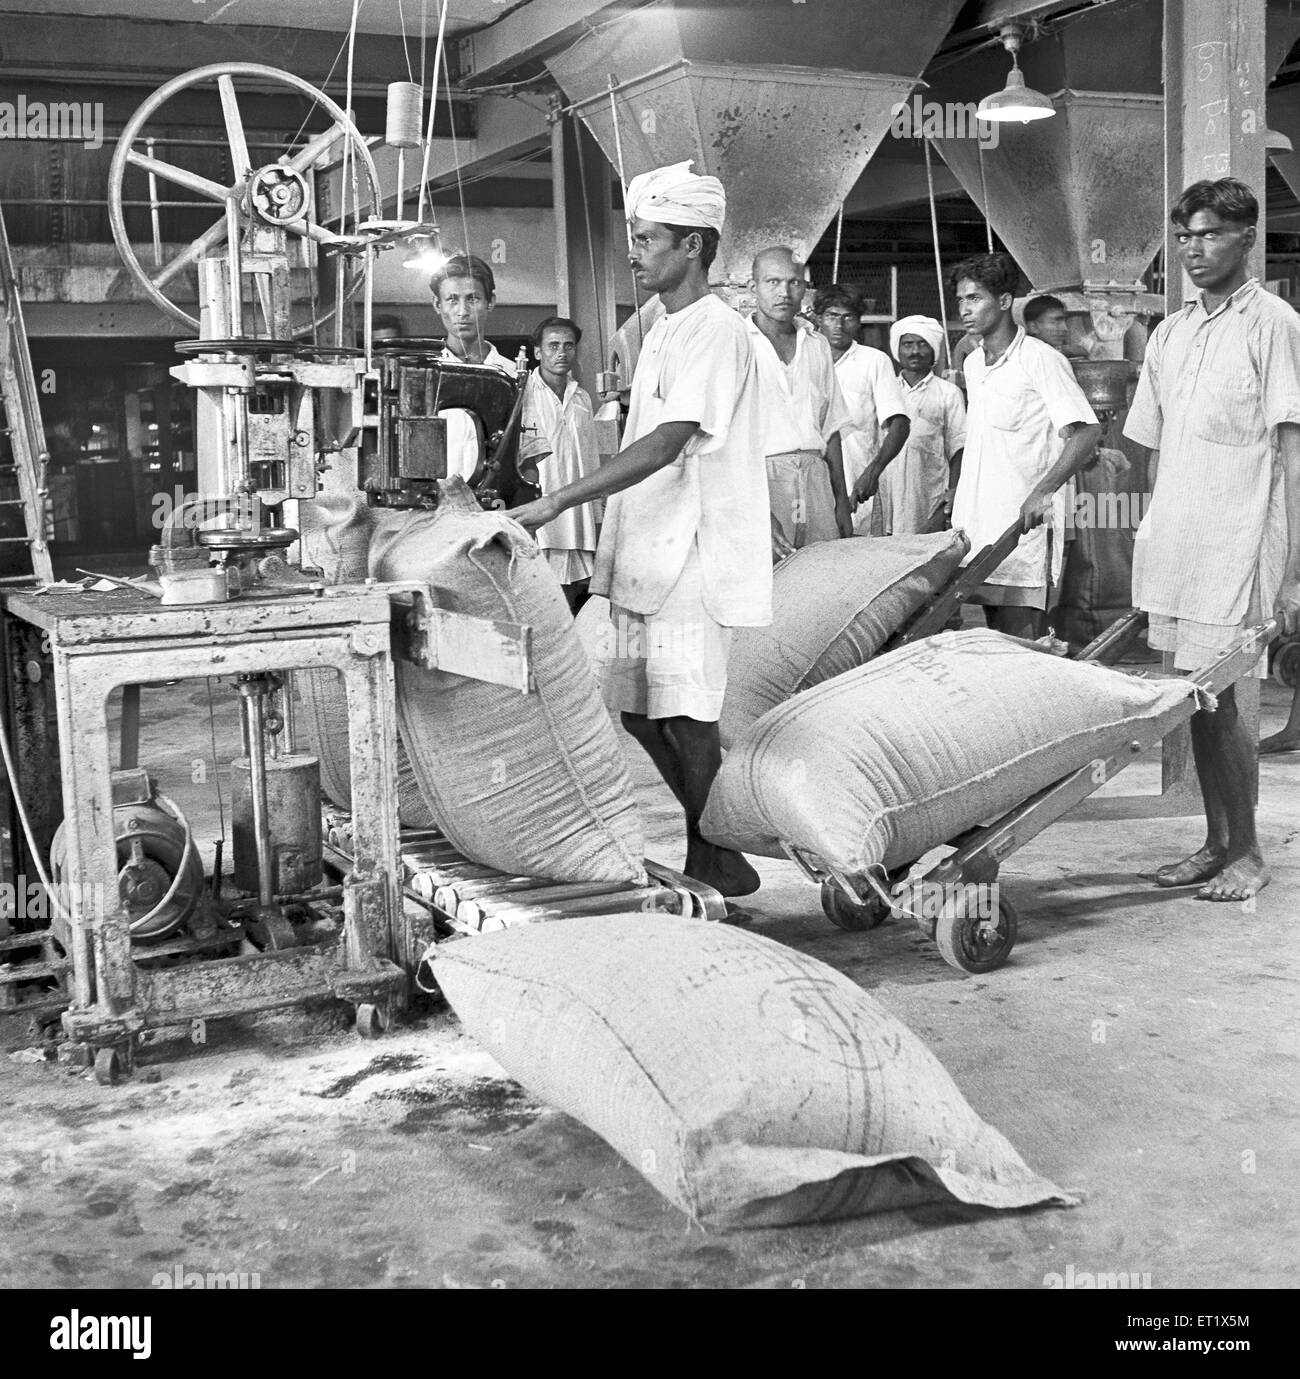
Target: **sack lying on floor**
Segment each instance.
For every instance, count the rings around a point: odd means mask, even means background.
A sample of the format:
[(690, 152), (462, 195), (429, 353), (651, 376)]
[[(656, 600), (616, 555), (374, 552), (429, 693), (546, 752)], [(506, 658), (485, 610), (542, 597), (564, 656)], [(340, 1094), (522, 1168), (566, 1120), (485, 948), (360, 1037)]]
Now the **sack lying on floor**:
[(770, 709), (799, 692), (866, 663), (890, 637), (950, 579), (969, 550), (969, 542), (961, 532), (946, 531), (935, 534), (848, 539), (815, 543), (798, 550), (774, 571), (772, 624), (762, 628), (736, 628), (728, 661), (727, 687), (719, 725), (723, 746), (729, 746)]
[(535, 689), (531, 693), (396, 661), (398, 723), (418, 783), (444, 833), (466, 857), (504, 870), (563, 881), (643, 882), (644, 841), (625, 759), (574, 628), (564, 595), (535, 544), (505, 514), (482, 512), (462, 480), (445, 483), (436, 511), (404, 513), (400, 523), (378, 529), (370, 546), (370, 574), (382, 581), (427, 583), (436, 606), (469, 615), (529, 625)]
[(1096, 665), (1062, 660), (989, 630), (969, 630), (921, 640), (816, 687), (771, 710), (730, 750), (715, 781), (701, 827), (708, 838), (748, 852), (782, 857), (781, 840), (802, 847), (847, 874), (860, 875), (876, 863), (891, 869), (912, 862), (969, 827), (1005, 812), (1089, 761), (1104, 759), (1130, 738), (1132, 725), (1156, 717), (1197, 691), (1184, 679), (1140, 679)]
[[(400, 517), (397, 513), (368, 507), (362, 495), (355, 493), (329, 493), (303, 508), (302, 543), (304, 567), (320, 570), (326, 584), (362, 583), (368, 574), (368, 551), (374, 531)], [(300, 706), (296, 724), (302, 740), (301, 745), (319, 758), (322, 790), (328, 799), (345, 809), (351, 809), (351, 771), (346, 694), (341, 678), (332, 670), (299, 670), (293, 674)], [(440, 827), (420, 790), (399, 733), (396, 749), (397, 798), (399, 822), (403, 827), (428, 829)]]
[(520, 927), (435, 950), (433, 974), (465, 1027), (529, 1092), (575, 1117), (609, 1142), (662, 1194), (698, 1221), (751, 1226), (816, 1222), (948, 1199), (1000, 1209), (1074, 1201), (1028, 1168), (1004, 1137), (982, 1121), (923, 1043), (851, 980), (809, 956), (738, 929), (655, 913), (578, 917), (554, 924)]

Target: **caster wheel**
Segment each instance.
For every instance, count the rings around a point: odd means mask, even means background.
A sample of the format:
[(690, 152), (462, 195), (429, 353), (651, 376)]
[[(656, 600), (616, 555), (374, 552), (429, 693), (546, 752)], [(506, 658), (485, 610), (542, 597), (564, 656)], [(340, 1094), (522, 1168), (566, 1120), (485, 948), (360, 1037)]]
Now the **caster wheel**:
[(1280, 647), (1273, 661), (1272, 675), (1277, 683), (1287, 688), (1295, 688), (1300, 678), (1300, 641), (1288, 641)]
[(994, 914), (983, 915), (979, 899), (989, 895), (986, 887), (967, 886), (959, 889), (959, 893), (946, 901), (935, 923), (935, 940), (944, 959), (953, 967), (971, 974), (987, 973), (1003, 965), (1013, 949), (1017, 934), (1017, 915), (1010, 902), (998, 895)]
[(373, 1039), (382, 1035), (388, 1029), (389, 1021), (387, 1009), (380, 1005), (372, 1003), (363, 1003), (357, 1007), (355, 1024), (358, 1034), (363, 1038)]
[(120, 1056), (116, 1048), (104, 1047), (96, 1052), (93, 1066), (95, 1079), (98, 1084), (104, 1086), (113, 1086), (118, 1083), (122, 1069)]
[(874, 895), (864, 904), (854, 904), (836, 883), (827, 881), (821, 884), (821, 905), (824, 913), (831, 923), (844, 930), (858, 932), (873, 929), (882, 923), (889, 911), (880, 898)]

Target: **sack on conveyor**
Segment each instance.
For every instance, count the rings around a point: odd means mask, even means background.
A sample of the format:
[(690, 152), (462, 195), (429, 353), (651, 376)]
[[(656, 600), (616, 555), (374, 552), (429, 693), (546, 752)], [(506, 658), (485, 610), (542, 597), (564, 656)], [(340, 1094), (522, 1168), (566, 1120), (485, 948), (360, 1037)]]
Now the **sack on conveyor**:
[(724, 747), (735, 741), (767, 711), (801, 691), (866, 663), (882, 645), (952, 577), (970, 547), (963, 533), (948, 531), (934, 534), (852, 539), (816, 543), (802, 548), (780, 564), (774, 572), (773, 617), (770, 626), (736, 629), (728, 662), (727, 690), (721, 713), (720, 734)]
[(696, 1220), (750, 1227), (822, 1221), (951, 1199), (1000, 1209), (1074, 1202), (1051, 1183), (1033, 1173), (1001, 1134), (983, 1122), (923, 1043), (851, 980), (816, 959), (738, 929), (655, 913), (577, 917), (560, 924), (519, 927), (436, 950), (434, 976), (465, 1027), (529, 1092), (582, 1121), (623, 1155), (658, 1191)]
[(505, 514), (482, 512), (462, 482), (446, 484), (436, 511), (403, 513), (400, 522), (379, 528), (370, 545), (370, 574), (382, 581), (417, 581), (429, 585), (434, 604), (449, 611), (532, 626), (533, 691), (529, 693), (399, 661), (395, 666), (399, 726), (418, 784), (445, 834), (465, 856), (503, 870), (567, 881), (642, 882), (644, 841), (625, 760), (577, 635), (563, 593), (535, 544)]
[[(304, 567), (320, 570), (327, 585), (361, 583), (367, 577), (369, 547), (375, 529), (394, 520), (396, 514), (368, 507), (360, 493), (328, 493), (302, 509), (302, 546)], [(300, 707), (297, 722), (302, 744), (319, 759), (322, 791), (332, 802), (346, 809), (351, 809), (351, 779), (346, 692), (341, 678), (332, 670), (300, 670), (294, 673)], [(403, 827), (428, 829), (439, 827), (419, 788), (399, 735), (396, 745), (397, 800), (399, 821)]]
[(1102, 760), (1131, 738), (1131, 725), (1155, 718), (1195, 692), (1187, 680), (1144, 679), (1046, 654), (990, 630), (968, 630), (924, 639), (814, 688), (771, 710), (731, 749), (715, 782), (701, 826), (707, 838), (748, 852), (783, 857), (779, 839), (801, 847), (848, 874), (860, 875), (875, 863), (890, 869), (910, 863), (969, 827), (999, 815), (1091, 760)]

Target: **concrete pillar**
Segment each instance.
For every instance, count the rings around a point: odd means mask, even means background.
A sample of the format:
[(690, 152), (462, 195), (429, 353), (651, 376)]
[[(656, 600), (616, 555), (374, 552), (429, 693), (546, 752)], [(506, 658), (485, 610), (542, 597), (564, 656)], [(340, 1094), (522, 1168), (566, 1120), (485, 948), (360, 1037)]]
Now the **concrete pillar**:
[[(1170, 206), (1184, 187), (1197, 180), (1233, 176), (1253, 187), (1260, 204), (1260, 221), (1248, 271), (1262, 281), (1266, 278), (1264, 209), (1266, 177), (1265, 102), (1268, 77), (1265, 48), (1266, 0), (1164, 0), (1164, 80), (1166, 96), (1166, 200)], [(1175, 788), (1190, 794), (1191, 768), (1189, 733), (1185, 729), (1166, 742), (1163, 775), (1166, 789)], [(1166, 288), (1168, 313), (1178, 311), (1194, 289), (1179, 265), (1172, 232), (1166, 239)], [(1259, 681), (1252, 677), (1238, 682), (1236, 700), (1253, 741), (1259, 738)]]
[(574, 318), (585, 334), (578, 351), (577, 376), (593, 392), (615, 329), (615, 265), (625, 264), (625, 235), (611, 208), (611, 168), (601, 148), (583, 124), (567, 115), (555, 114), (552, 125), (552, 174), (556, 228), (557, 313)]

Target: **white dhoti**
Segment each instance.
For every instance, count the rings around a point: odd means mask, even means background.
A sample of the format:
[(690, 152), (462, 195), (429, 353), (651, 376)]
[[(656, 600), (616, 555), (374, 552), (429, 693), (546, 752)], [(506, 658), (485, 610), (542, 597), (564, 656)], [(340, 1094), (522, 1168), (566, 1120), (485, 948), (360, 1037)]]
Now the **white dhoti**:
[(795, 451), (766, 457), (771, 511), (783, 536), (796, 549), (815, 542), (838, 539), (839, 533), (835, 519), (835, 506), (828, 466), (822, 455), (814, 451)]
[(611, 603), (611, 627), (606, 633), (596, 667), (610, 713), (627, 712), (658, 718), (683, 716), (707, 723), (718, 721), (726, 688), (726, 671), (732, 628), (718, 624), (705, 609), (698, 546), (693, 545), (681, 575), (656, 614), (638, 614)]

